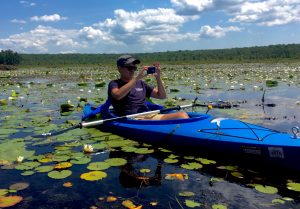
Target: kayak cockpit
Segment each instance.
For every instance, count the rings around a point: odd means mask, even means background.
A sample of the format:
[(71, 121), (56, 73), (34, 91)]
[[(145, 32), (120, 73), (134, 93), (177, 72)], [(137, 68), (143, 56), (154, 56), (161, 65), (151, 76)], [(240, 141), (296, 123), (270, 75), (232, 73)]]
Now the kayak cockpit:
[[(147, 125), (156, 124), (154, 125), (167, 124), (173, 124), (184, 123), (188, 123), (209, 119), (211, 116), (207, 114), (202, 114), (194, 112), (187, 112), (190, 118), (185, 119), (179, 118), (181, 119), (162, 120), (138, 120), (134, 118), (125, 118), (121, 120), (117, 121), (114, 122), (117, 123), (119, 122), (123, 123), (132, 124)], [(112, 112), (106, 116), (108, 116), (108, 118), (112, 118), (117, 117)]]

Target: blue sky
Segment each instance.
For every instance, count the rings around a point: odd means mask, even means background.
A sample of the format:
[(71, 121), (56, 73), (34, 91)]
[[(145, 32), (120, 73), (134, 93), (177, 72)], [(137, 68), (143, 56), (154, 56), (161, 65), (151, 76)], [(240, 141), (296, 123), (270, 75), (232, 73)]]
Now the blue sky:
[(21, 0), (1, 0), (0, 15), (0, 50), (10, 49), (22, 53), (134, 53), (181, 50), (215, 49), (279, 44), (300, 43), (300, 0), (172, 0), (42, 0), (32, 0), (27, 1)]

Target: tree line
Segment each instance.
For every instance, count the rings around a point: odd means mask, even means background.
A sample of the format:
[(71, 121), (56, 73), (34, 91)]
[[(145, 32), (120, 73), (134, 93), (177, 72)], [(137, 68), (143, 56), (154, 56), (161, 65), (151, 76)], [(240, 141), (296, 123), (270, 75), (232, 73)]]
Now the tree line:
[(18, 53), (11, 50), (1, 50), (0, 55), (0, 64), (5, 65), (16, 65), (20, 64), (21, 60), (21, 57)]
[[(144, 64), (149, 64), (155, 61), (165, 64), (185, 64), (218, 63), (235, 63), (258, 62), (295, 61), (300, 61), (300, 44), (287, 44), (285, 45), (278, 45), (262, 46), (238, 48), (224, 49), (198, 50), (186, 50), (172, 51), (148, 53), (137, 53), (133, 55), (139, 58)], [(23, 66), (49, 66), (51, 67), (65, 65), (115, 65), (115, 61), (121, 55), (119, 54), (62, 54), (18, 54), (10, 50), (1, 51), (0, 60), (0, 64), (20, 64)]]

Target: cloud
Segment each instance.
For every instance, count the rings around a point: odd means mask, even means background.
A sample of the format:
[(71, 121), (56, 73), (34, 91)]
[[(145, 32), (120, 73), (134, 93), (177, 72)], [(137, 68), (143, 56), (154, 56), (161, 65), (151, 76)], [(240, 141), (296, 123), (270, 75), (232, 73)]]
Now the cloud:
[(177, 9), (178, 14), (189, 15), (193, 15), (201, 13), (201, 12), (210, 8), (213, 7), (213, 0), (171, 0), (171, 4)]
[(218, 26), (218, 25), (214, 27), (208, 26), (210, 25), (204, 25), (206, 26), (202, 26), (200, 30), (200, 37), (216, 38), (220, 38), (226, 35), (226, 33), (231, 32), (240, 32), (241, 30), (241, 28), (233, 26), (227, 27), (221, 28), (223, 27)]
[(28, 23), (24, 20), (14, 19), (9, 22), (13, 23), (24, 24)]
[(66, 20), (67, 18), (68, 17), (63, 17), (58, 14), (54, 14), (52, 15), (48, 15), (38, 16), (34, 16), (30, 18), (31, 21), (35, 21), (48, 22), (58, 22), (56, 21)]
[(234, 17), (229, 20), (232, 22), (258, 23), (258, 25), (271, 26), (279, 25), (283, 25), (294, 22), (300, 22), (300, 1), (296, 0), (265, 0), (267, 1), (255, 2), (246, 2), (242, 3), (240, 9), (234, 13)]
[(33, 2), (23, 1), (19, 1), (19, 3), (27, 7), (37, 6), (35, 5), (37, 4)]
[(176, 10), (177, 14), (189, 16), (194, 15), (199, 15), (209, 11), (220, 11), (225, 13), (228, 17), (228, 22), (245, 23), (253, 23), (259, 25), (268, 26), (283, 25), (294, 22), (300, 22), (300, 1), (298, 0), (231, 0), (171, 0), (171, 4)]
[(4, 45), (4, 48), (9, 48), (16, 51), (21, 52), (46, 53), (51, 50), (51, 53), (56, 52), (71, 50), (72, 48), (77, 49), (85, 46), (76, 41), (78, 31), (74, 30), (61, 30), (46, 26), (39, 25), (34, 29), (28, 32), (12, 35), (5, 39), (0, 39), (0, 45)]

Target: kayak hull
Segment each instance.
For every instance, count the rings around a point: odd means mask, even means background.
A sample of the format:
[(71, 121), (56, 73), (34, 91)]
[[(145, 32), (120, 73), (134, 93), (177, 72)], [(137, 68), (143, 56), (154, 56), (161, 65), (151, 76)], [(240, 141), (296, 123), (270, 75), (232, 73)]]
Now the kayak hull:
[(183, 150), (192, 150), (200, 153), (205, 152), (219, 153), (220, 155), (233, 156), (241, 156), (252, 159), (259, 160), (259, 162), (271, 163), (277, 166), (282, 166), (296, 170), (300, 170), (300, 139), (295, 139), (290, 134), (278, 132), (270, 129), (236, 120), (230, 119), (212, 119), (210, 115), (191, 112), (188, 112), (191, 118), (187, 119), (163, 120), (159, 121), (153, 120), (141, 120), (127, 119), (105, 123), (100, 127), (102, 131), (106, 131), (114, 133), (124, 137), (136, 140), (142, 142), (171, 148), (171, 147)]

